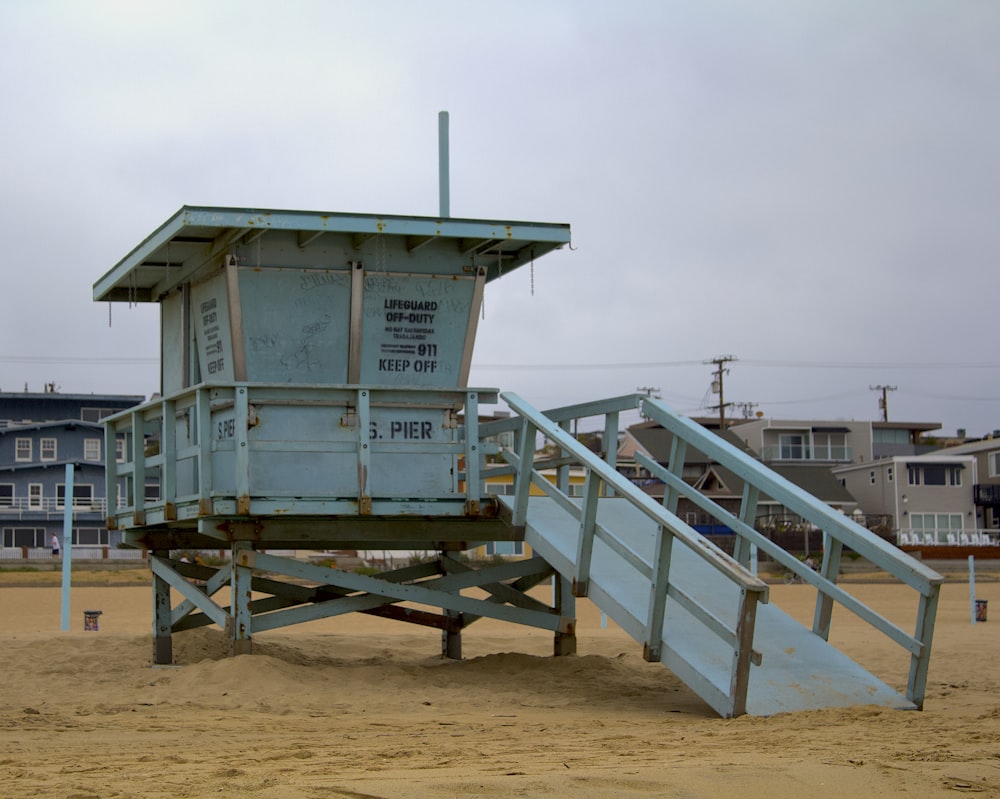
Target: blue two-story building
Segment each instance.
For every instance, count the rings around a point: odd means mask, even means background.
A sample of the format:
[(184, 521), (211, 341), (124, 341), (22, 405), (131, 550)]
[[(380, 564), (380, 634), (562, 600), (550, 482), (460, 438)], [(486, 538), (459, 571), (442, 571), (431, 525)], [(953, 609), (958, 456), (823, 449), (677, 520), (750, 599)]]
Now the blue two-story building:
[[(145, 401), (142, 395), (61, 394), (51, 390), (41, 393), (0, 392), (0, 555), (5, 559), (51, 557), (51, 538), (53, 534), (62, 539), (66, 498), (66, 465), (74, 467), (72, 506), (73, 511), (72, 544), (88, 556), (94, 557), (93, 547), (105, 553), (119, 543), (107, 528), (107, 502), (104, 473), (106, 456), (102, 418)], [(115, 452), (110, 457), (122, 457), (123, 453)]]

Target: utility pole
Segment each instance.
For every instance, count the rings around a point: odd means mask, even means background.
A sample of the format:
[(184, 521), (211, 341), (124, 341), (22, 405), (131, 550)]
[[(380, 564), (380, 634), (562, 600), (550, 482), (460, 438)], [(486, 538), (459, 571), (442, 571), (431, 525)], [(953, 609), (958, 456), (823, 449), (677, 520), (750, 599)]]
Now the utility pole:
[(725, 365), (738, 359), (734, 356), (730, 355), (716, 357), (708, 361), (704, 361), (705, 364), (714, 364), (716, 367), (712, 384), (712, 393), (717, 393), (719, 396), (718, 411), (719, 409), (719, 423), (720, 431), (725, 431), (725, 410), (727, 406), (724, 399), (724, 375), (730, 371)]
[(876, 385), (874, 386), (870, 386), (870, 390), (882, 392), (879, 401), (879, 407), (882, 412), (882, 421), (887, 422), (889, 421), (888, 412), (887, 392), (897, 390), (897, 386), (881, 385)]
[[(636, 391), (643, 393), (648, 397), (655, 399), (661, 399), (661, 388), (655, 387), (644, 386), (642, 387), (637, 387)], [(648, 417), (643, 413), (641, 413), (641, 417), (648, 420)]]

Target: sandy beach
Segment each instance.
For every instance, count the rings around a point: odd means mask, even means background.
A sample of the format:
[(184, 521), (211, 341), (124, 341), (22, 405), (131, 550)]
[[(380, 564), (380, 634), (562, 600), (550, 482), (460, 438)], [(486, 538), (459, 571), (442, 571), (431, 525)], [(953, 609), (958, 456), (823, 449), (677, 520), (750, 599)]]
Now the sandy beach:
[[(151, 667), (150, 589), (143, 585), (79, 586), (72, 591), (71, 631), (60, 632), (60, 592), (57, 586), (0, 585), (0, 661), (4, 701), (0, 710), (0, 795), (7, 797), (154, 797), (252, 796), (303, 799), (350, 797), (668, 797), (703, 799), (739, 794), (762, 797), (1000, 796), (1000, 583), (980, 581), (976, 596), (990, 601), (994, 621), (971, 624), (968, 585), (956, 581), (943, 587), (925, 708), (917, 713), (866, 707), (722, 720), (662, 666), (642, 661), (641, 648), (586, 600), (579, 600), (579, 654), (553, 659), (550, 634), (483, 620), (464, 633), (464, 661), (442, 660), (438, 632), (356, 614), (255, 636), (255, 655), (226, 658), (226, 641), (215, 627), (175, 635), (175, 666)], [(905, 687), (907, 657), (897, 647), (842, 611), (834, 615), (832, 642), (898, 689)], [(912, 629), (915, 595), (900, 586), (864, 583), (849, 589), (886, 616)], [(771, 600), (803, 622), (811, 618), (814, 593), (803, 585), (774, 585)], [(99, 631), (83, 631), (83, 610), (101, 610)]]

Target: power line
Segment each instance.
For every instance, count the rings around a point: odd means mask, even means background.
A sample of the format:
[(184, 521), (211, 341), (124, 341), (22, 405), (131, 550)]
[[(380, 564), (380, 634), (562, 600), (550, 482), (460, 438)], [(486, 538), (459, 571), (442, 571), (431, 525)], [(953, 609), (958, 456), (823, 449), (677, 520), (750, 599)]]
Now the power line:
[(100, 356), (34, 356), (0, 355), (0, 363), (34, 363), (57, 364), (99, 364), (103, 363), (114, 364), (135, 364), (156, 363), (160, 362), (160, 357), (134, 357), (124, 356), (120, 357)]
[[(740, 359), (740, 365), (763, 368), (872, 369), (1000, 369), (1000, 362), (833, 362), (811, 361), (749, 360)], [(472, 369), (513, 370), (554, 370), (569, 371), (574, 370), (585, 371), (590, 370), (670, 368), (705, 365), (706, 361), (700, 360), (683, 360), (679, 361), (592, 363), (558, 363), (536, 364), (514, 363), (472, 363)]]

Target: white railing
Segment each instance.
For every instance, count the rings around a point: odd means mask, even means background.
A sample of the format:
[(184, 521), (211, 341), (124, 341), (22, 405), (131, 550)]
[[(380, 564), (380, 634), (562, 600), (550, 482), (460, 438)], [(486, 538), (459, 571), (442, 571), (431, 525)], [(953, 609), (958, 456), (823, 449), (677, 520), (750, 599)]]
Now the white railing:
[(936, 531), (932, 532), (904, 528), (899, 531), (898, 542), (900, 546), (953, 546), (966, 547), (989, 546), (1000, 546), (1000, 531), (995, 530), (949, 531)]
[[(46, 497), (35, 499), (28, 497), (13, 497), (0, 500), (0, 517), (8, 515), (20, 515), (37, 513), (52, 514), (56, 513), (62, 514), (66, 508), (62, 498)], [(105, 498), (77, 498), (73, 500), (72, 507), (74, 513), (105, 513), (107, 505)]]

